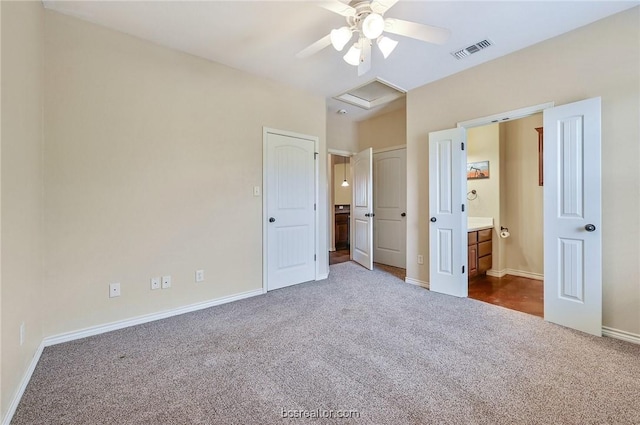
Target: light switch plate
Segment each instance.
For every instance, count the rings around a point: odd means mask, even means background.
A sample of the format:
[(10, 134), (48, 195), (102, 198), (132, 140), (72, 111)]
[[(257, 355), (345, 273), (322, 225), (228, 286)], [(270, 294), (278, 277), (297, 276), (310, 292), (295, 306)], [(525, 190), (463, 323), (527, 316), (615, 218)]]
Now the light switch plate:
[(121, 295), (120, 284), (121, 283), (111, 283), (109, 286), (109, 298), (118, 297)]
[(171, 276), (163, 276), (161, 282), (162, 289), (166, 289), (171, 287)]
[(153, 290), (160, 289), (161, 285), (161, 278), (159, 277), (152, 277), (150, 283), (151, 290)]

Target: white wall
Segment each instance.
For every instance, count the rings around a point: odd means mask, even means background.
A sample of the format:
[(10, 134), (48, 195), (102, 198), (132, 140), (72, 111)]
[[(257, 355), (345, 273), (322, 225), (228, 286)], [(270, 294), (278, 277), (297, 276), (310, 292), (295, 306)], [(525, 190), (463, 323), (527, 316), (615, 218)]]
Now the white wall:
[[(42, 294), (47, 336), (262, 288), (262, 198), (253, 196), (253, 187), (262, 185), (262, 126), (319, 136), (321, 250), (317, 253), (322, 273), (328, 273), (327, 218), (326, 127), (324, 99), (289, 87), (47, 10), (46, 15), (45, 144), (45, 289)], [(150, 291), (149, 278), (168, 274), (174, 278), (171, 289)], [(109, 299), (107, 295), (109, 282), (121, 282), (122, 297)], [(194, 284), (194, 270), (205, 269), (206, 282)]]
[(640, 170), (637, 165), (640, 158), (640, 130), (637, 123), (640, 112), (640, 6), (506, 56), (410, 91), (407, 98), (408, 215), (407, 278), (428, 281), (429, 271), (428, 261), (423, 265), (417, 265), (417, 254), (424, 254), (427, 261), (429, 233), (428, 216), (428, 132), (455, 127), (460, 122), (551, 101), (559, 105), (597, 96), (602, 96), (603, 266), (603, 325), (640, 335), (640, 241), (637, 236), (640, 232)]
[[(1, 50), (2, 54), (1, 103), (1, 137), (0, 188), (1, 264), (1, 402), (0, 418), (4, 418), (23, 378), (42, 340), (42, 326), (43, 320), (41, 298), (43, 289), (42, 248), (43, 226), (42, 221), (43, 205), (42, 192), (43, 186), (42, 147), (43, 63), (43, 8), (40, 2), (3, 2), (1, 4)], [(20, 327), (23, 322), (25, 326), (25, 342), (20, 346)]]

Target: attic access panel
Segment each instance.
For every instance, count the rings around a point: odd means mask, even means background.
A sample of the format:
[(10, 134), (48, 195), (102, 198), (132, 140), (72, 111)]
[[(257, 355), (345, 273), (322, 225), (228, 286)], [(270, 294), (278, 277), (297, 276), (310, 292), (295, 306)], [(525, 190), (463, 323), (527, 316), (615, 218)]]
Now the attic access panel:
[(380, 78), (375, 79), (355, 88), (349, 90), (341, 94), (334, 97), (334, 99), (360, 107), (367, 110), (384, 105), (406, 95), (406, 91)]

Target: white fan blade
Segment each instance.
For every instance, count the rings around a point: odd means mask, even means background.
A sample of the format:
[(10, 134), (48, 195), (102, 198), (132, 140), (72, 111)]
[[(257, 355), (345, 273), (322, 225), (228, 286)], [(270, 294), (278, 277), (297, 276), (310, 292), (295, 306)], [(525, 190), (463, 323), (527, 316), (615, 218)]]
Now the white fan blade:
[(356, 9), (346, 4), (340, 2), (340, 1), (335, 0), (333, 1), (324, 1), (318, 4), (322, 7), (328, 10), (346, 17), (353, 16), (356, 14)]
[(398, 0), (373, 0), (370, 6), (373, 12), (383, 15), (384, 13), (398, 2)]
[(331, 45), (331, 41), (330, 34), (329, 34), (315, 42), (298, 53), (296, 55), (297, 58), (302, 59), (306, 58), (310, 56)]
[(358, 66), (358, 76), (361, 76), (367, 73), (371, 68), (371, 42), (365, 38), (361, 44), (362, 51), (361, 52), (361, 59)]
[(435, 44), (443, 44), (449, 39), (451, 32), (447, 29), (398, 19), (388, 18), (385, 21), (385, 31), (396, 34), (416, 39)]

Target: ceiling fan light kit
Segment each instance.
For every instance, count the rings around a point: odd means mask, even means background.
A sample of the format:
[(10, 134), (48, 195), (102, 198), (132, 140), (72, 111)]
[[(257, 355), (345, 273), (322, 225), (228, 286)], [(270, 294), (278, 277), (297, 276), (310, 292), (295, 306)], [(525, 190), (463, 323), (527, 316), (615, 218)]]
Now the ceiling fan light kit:
[(381, 35), (384, 30), (385, 24), (384, 19), (381, 15), (374, 13), (370, 13), (366, 17), (362, 23), (362, 32), (364, 36), (370, 39), (377, 39)]
[(385, 12), (399, 0), (378, 0), (357, 2), (351, 6), (336, 0), (321, 2), (320, 6), (345, 17), (347, 25), (331, 31), (330, 34), (317, 41), (297, 54), (298, 58), (305, 58), (331, 45), (338, 51), (342, 51), (351, 39), (354, 32), (359, 34), (358, 40), (342, 58), (349, 64), (358, 67), (358, 76), (363, 75), (371, 69), (371, 45), (374, 39), (385, 59), (391, 54), (399, 42), (382, 35), (385, 32), (396, 34), (435, 44), (442, 44), (450, 37), (450, 31), (446, 29), (398, 19), (384, 18)]
[(331, 42), (334, 48), (338, 51), (342, 51), (345, 45), (349, 42), (352, 37), (352, 31), (348, 27), (344, 26), (338, 29), (333, 29), (330, 34)]
[(353, 45), (343, 57), (344, 61), (353, 66), (358, 66), (361, 60), (361, 54), (362, 50), (360, 46), (360, 40)]
[(393, 52), (398, 43), (397, 41), (385, 36), (381, 36), (377, 40), (377, 44), (385, 59)]

